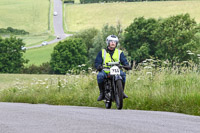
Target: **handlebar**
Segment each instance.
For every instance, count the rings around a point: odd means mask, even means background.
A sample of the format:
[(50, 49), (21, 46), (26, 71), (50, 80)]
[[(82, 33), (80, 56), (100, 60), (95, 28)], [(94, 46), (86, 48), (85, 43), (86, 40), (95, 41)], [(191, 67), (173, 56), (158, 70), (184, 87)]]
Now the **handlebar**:
[[(114, 64), (110, 65), (106, 64), (109, 66), (118, 66), (120, 69), (123, 68), (127, 70), (131, 70), (132, 68), (132, 67), (128, 65), (126, 66), (118, 64), (119, 65), (112, 63)], [(109, 69), (111, 68), (106, 67), (103, 67), (103, 69)]]

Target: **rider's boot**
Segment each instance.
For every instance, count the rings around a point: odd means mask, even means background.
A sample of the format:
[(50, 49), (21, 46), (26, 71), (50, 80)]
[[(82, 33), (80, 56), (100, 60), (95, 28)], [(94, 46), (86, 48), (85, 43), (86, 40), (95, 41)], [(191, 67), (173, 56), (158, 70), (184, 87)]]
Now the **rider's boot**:
[[(124, 91), (123, 92), (123, 98), (128, 98), (128, 97), (124, 92)], [(123, 88), (123, 91), (125, 89), (125, 82), (122, 82)]]
[(100, 94), (97, 100), (98, 101), (100, 101), (104, 99), (104, 92), (103, 81), (102, 83), (98, 83), (99, 88), (100, 92)]

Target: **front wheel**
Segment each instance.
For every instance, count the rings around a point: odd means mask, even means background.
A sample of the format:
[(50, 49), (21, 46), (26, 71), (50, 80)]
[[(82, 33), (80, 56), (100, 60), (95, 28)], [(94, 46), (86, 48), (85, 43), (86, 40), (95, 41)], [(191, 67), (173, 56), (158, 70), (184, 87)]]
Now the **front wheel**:
[(112, 105), (112, 104), (111, 100), (110, 102), (105, 102), (105, 105), (106, 109), (110, 109)]
[(122, 109), (123, 105), (123, 92), (122, 81), (121, 80), (117, 80), (116, 83), (116, 90), (117, 92), (115, 94), (115, 98), (117, 109)]

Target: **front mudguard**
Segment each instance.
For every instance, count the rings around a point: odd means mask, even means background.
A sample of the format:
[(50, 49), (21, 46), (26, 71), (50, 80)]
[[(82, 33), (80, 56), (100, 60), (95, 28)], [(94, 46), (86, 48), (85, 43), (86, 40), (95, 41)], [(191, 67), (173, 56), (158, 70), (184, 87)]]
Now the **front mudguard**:
[(120, 80), (122, 80), (122, 77), (119, 75), (115, 75), (115, 81)]

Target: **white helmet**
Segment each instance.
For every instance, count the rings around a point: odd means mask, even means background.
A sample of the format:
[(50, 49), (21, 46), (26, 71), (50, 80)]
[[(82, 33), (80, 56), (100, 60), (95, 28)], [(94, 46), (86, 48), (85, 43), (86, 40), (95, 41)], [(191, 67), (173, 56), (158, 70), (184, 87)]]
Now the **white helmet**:
[(110, 42), (111, 41), (115, 41), (117, 46), (117, 43), (118, 45), (119, 40), (117, 36), (113, 35), (109, 35), (106, 39), (107, 46), (109, 46)]

